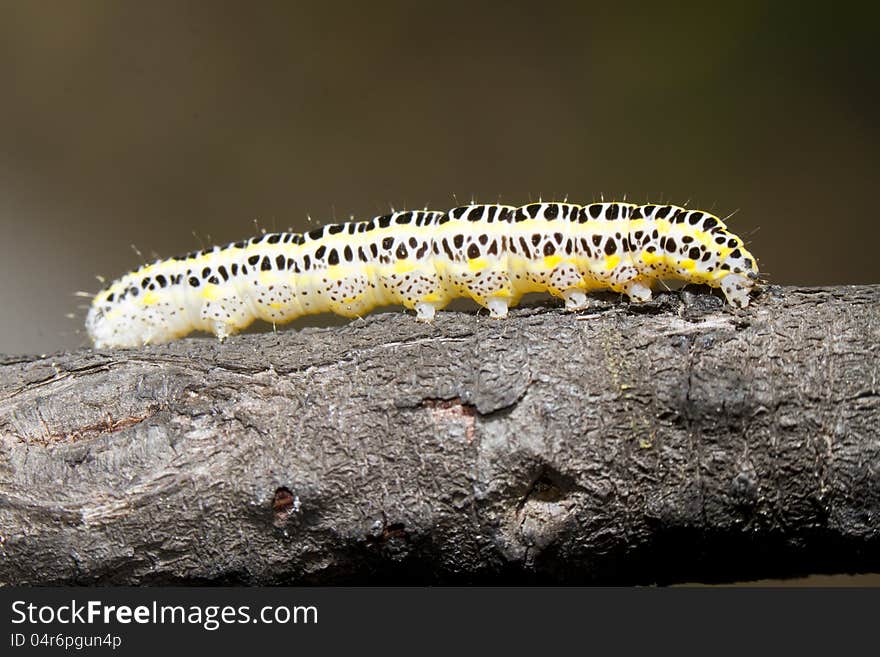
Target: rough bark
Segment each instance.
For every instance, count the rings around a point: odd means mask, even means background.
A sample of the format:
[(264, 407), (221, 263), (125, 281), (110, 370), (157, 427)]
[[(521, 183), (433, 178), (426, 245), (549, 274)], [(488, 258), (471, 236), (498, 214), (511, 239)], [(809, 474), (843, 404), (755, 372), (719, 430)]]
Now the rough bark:
[(534, 582), (658, 583), (732, 580), (808, 573), (880, 571), (880, 286), (832, 288), (770, 288), (746, 310), (732, 310), (707, 291), (665, 293), (646, 306), (631, 306), (610, 295), (588, 314), (570, 315), (557, 308), (525, 307), (503, 322), (473, 313), (445, 312), (430, 326), (401, 313), (377, 314), (344, 326), (241, 336), (222, 343), (206, 338), (125, 351), (94, 351), (0, 359), (0, 584)]

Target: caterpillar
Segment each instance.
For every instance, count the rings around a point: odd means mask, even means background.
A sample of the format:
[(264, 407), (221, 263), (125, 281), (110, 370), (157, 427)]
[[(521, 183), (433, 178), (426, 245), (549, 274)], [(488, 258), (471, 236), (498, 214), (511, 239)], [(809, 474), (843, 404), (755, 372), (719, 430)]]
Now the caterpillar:
[(115, 281), (95, 296), (86, 317), (87, 332), (96, 347), (131, 347), (170, 341), (201, 329), (224, 339), (246, 327), (256, 318), (279, 324), (304, 315), (329, 312), (348, 317), (360, 316), (381, 305), (401, 305), (415, 312), (418, 320), (428, 321), (455, 297), (469, 297), (500, 319), (528, 292), (546, 292), (563, 299), (569, 311), (588, 307), (590, 290), (609, 289), (627, 295), (632, 302), (649, 301), (654, 280), (677, 279), (721, 288), (729, 305), (745, 307), (758, 277), (755, 258), (716, 215), (665, 204), (594, 203), (582, 206), (561, 202), (539, 202), (517, 207), (495, 204), (472, 204), (445, 211), (400, 211), (363, 221), (329, 224), (307, 233), (277, 232), (145, 265)]

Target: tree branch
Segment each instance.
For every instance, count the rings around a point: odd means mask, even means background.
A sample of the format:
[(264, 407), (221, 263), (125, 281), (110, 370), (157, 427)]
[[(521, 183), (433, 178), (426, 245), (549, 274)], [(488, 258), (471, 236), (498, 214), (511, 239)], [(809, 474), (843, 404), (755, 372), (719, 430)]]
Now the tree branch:
[(503, 321), (466, 313), (443, 313), (429, 326), (401, 313), (377, 314), (344, 326), (241, 336), (221, 343), (206, 337), (143, 349), (0, 358), (0, 584), (84, 584), (418, 582), (572, 582), (637, 583), (730, 580), (821, 572), (880, 571), (880, 286), (770, 289), (745, 310), (732, 310), (706, 291), (661, 294), (647, 306), (631, 306), (610, 295), (588, 315), (570, 315), (557, 308), (524, 308)]

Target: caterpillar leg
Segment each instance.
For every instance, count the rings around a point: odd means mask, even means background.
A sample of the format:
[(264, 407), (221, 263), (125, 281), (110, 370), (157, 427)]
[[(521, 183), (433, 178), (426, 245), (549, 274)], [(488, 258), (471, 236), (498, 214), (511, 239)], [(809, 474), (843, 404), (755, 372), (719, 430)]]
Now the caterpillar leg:
[(652, 292), (650, 287), (643, 281), (637, 279), (628, 282), (623, 286), (623, 290), (631, 302), (641, 303), (649, 301), (652, 297)]
[(589, 301), (585, 291), (579, 288), (571, 288), (563, 291), (563, 297), (565, 301), (565, 309), (568, 311), (574, 311), (586, 309), (589, 305)]
[(513, 303), (514, 291), (508, 272), (497, 263), (492, 266), (488, 266), (475, 271), (468, 266), (448, 271), (448, 284), (450, 288), (457, 291), (460, 296), (467, 296), (490, 311), (490, 318), (502, 318), (507, 316), (509, 306)]
[(432, 322), (435, 316), (436, 308), (434, 304), (427, 302), (421, 301), (415, 304), (416, 316), (416, 320), (428, 323)]
[(586, 301), (584, 290), (583, 276), (575, 265), (568, 263), (563, 263), (554, 268), (546, 279), (547, 290), (551, 295), (565, 299), (567, 310), (575, 310), (581, 308)]
[(508, 317), (509, 300), (507, 298), (499, 297), (491, 297), (486, 301), (485, 306), (490, 310), (490, 318), (494, 318), (498, 319)]
[(725, 276), (721, 281), (720, 286), (728, 302), (732, 305), (742, 308), (748, 307), (750, 301), (749, 294), (754, 284), (754, 280), (742, 274), (734, 273)]
[(378, 279), (382, 292), (378, 303), (374, 302), (367, 311), (378, 305), (383, 305), (387, 303), (399, 304), (410, 310), (414, 310), (416, 314), (416, 321), (431, 324), (435, 318), (436, 311), (446, 306), (450, 300), (447, 291), (441, 285), (440, 280), (436, 273), (420, 269), (401, 274), (390, 270), (381, 274)]
[(224, 341), (229, 337), (238, 333), (239, 332), (239, 328), (229, 322), (219, 321), (213, 321), (212, 333), (222, 342)]

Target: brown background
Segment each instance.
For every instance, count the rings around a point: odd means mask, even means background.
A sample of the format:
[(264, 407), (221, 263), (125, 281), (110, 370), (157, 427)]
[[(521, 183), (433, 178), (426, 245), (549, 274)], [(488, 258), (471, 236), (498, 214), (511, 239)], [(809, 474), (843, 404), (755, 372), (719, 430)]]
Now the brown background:
[(308, 213), (317, 221), (371, 216), (394, 207), (449, 207), (459, 200), (522, 202), (567, 196), (577, 202), (625, 195), (636, 201), (663, 199), (737, 215), (732, 220), (774, 282), (818, 284), (880, 282), (878, 221), (872, 196), (877, 171), (876, 10), (761, 2), (699, 3), (362, 3), (357, 4), (96, 2), (50, 3), (1, 1), (0, 23), (0, 352), (50, 351), (85, 344), (74, 290), (97, 290), (96, 274), (115, 277), (142, 261), (130, 247), (165, 256), (253, 234), (255, 218), (263, 227), (304, 229)]

